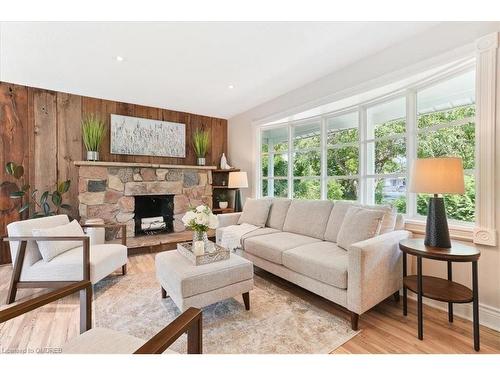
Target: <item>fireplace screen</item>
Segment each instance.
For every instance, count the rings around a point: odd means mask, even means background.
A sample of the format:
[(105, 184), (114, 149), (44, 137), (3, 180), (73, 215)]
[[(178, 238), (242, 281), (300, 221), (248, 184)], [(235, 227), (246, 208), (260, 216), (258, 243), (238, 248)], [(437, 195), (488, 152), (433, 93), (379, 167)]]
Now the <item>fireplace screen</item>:
[(154, 234), (163, 232), (167, 233), (173, 231), (173, 216), (174, 208), (173, 195), (148, 195), (146, 196), (135, 196), (135, 235), (148, 234)]

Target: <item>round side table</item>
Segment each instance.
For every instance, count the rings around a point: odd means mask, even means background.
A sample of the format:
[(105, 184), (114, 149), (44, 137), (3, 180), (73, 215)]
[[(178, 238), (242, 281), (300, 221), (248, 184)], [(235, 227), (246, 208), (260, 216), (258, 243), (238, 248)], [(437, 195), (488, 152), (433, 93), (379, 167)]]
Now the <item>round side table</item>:
[[(407, 316), (407, 289), (417, 294), (418, 318), (418, 338), (423, 341), (423, 318), (422, 299), (424, 297), (448, 303), (448, 316), (449, 322), (453, 322), (453, 303), (473, 303), (473, 315), (474, 349), (478, 352), (480, 348), (479, 329), (478, 284), (478, 272), (477, 261), (480, 256), (480, 252), (477, 248), (456, 242), (452, 242), (452, 248), (441, 248), (426, 246), (423, 239), (408, 239), (400, 242), (399, 246), (403, 254), (403, 314)], [(452, 262), (472, 262), (472, 290), (461, 284), (452, 281)], [(422, 274), (422, 258), (432, 259), (439, 261), (446, 261), (448, 274), (446, 279), (430, 276), (426, 276)], [(417, 275), (407, 275), (407, 254), (416, 256), (417, 260)]]

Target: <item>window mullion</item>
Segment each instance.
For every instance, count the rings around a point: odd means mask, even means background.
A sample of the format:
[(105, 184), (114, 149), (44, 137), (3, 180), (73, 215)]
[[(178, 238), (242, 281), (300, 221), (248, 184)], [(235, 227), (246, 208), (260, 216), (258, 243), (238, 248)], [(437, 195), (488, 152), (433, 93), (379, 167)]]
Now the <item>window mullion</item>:
[(410, 176), (409, 176), (413, 163), (417, 156), (417, 103), (417, 98), (416, 91), (412, 89), (407, 90), (406, 110), (407, 114), (406, 125), (406, 152), (407, 161), (406, 184), (407, 209), (406, 212), (410, 217), (416, 216), (417, 211), (416, 194), (409, 192), (410, 180)]
[(294, 128), (292, 124), (289, 124), (288, 127), (288, 161), (289, 159), (287, 175), (288, 177), (288, 198), (292, 198), (293, 196), (293, 166), (294, 162), (293, 151), (293, 136)]
[(366, 141), (367, 135), (366, 130), (367, 120), (366, 111), (366, 107), (360, 106), (358, 109), (358, 119), (359, 147), (359, 184), (358, 201), (362, 203), (366, 203), (367, 189), (367, 181), (366, 177), (367, 173), (366, 157), (367, 153), (367, 145)]
[(321, 159), (321, 170), (320, 174), (321, 176), (320, 189), (321, 199), (326, 201), (327, 197), (327, 136), (326, 123), (326, 119), (323, 117), (320, 124), (320, 129), (321, 151), (320, 155)]

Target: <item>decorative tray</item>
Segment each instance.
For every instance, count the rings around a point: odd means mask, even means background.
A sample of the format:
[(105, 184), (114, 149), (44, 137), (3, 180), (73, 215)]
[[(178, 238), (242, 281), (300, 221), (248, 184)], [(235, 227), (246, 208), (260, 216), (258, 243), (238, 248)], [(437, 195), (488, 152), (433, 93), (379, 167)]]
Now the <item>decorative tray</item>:
[(206, 248), (204, 254), (198, 256), (194, 254), (192, 248), (194, 243), (190, 242), (186, 242), (177, 244), (177, 252), (179, 253), (189, 260), (196, 266), (201, 265), (208, 264), (220, 261), (229, 259), (230, 255), (229, 250), (214, 243), (210, 242), (211, 246), (207, 250)]

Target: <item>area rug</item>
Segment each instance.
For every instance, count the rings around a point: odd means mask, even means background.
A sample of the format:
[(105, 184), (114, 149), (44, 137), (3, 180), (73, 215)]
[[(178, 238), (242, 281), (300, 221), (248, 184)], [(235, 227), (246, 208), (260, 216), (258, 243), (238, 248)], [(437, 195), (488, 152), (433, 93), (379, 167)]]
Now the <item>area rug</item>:
[[(203, 309), (203, 353), (226, 354), (259, 354), (274, 353), (293, 354), (297, 353), (312, 354), (320, 354), (329, 353), (356, 335), (347, 321), (312, 305), (269, 281), (255, 275), (255, 288), (250, 292), (251, 311), (245, 310), (241, 296), (214, 304)], [(181, 313), (171, 299), (161, 299), (159, 285), (155, 279), (154, 273), (131, 273), (125, 276), (112, 276), (99, 283), (95, 288), (94, 313), (94, 325), (118, 330), (146, 340), (153, 336), (176, 318)], [(186, 353), (186, 335), (184, 335), (170, 348), (182, 353)]]

